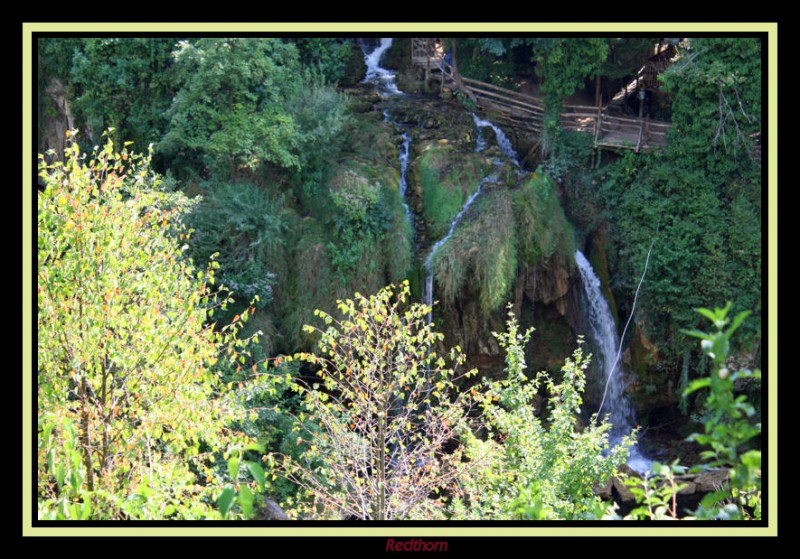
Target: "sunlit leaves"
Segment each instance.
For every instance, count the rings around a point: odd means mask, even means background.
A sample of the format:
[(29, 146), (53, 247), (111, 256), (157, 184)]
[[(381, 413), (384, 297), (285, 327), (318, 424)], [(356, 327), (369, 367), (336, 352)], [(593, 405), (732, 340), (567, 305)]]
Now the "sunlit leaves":
[(355, 299), (337, 302), (343, 318), (337, 319), (321, 310), (314, 313), (327, 328), (316, 331), (319, 336), (319, 355), (303, 353), (294, 356), (318, 367), (324, 386), (299, 386), (304, 391), (306, 412), (314, 428), (298, 422), (297, 429), (308, 433), (297, 437), (298, 446), (309, 441), (299, 459), (286, 460), (284, 475), (312, 492), (318, 504), (335, 514), (347, 514), (358, 518), (383, 519), (426, 517), (441, 503), (429, 498), (465, 475), (468, 467), (460, 461), (461, 450), (446, 453), (443, 446), (465, 428), (468, 399), (454, 388), (455, 374), (435, 352), (433, 345), (443, 337), (432, 331), (427, 322), (428, 306), (408, 303), (409, 287), (407, 282), (398, 288), (388, 287), (369, 298), (356, 293)]
[[(213, 270), (197, 272), (181, 253), (177, 237), (183, 231), (181, 216), (188, 200), (162, 192), (146, 158), (116, 148), (110, 140), (85, 159), (71, 143), (63, 165), (40, 163), (40, 174), (48, 184), (45, 192), (38, 195), (38, 375), (39, 417), (47, 436), (39, 439), (39, 506), (44, 515), (63, 514), (63, 498), (80, 498), (91, 504), (92, 518), (159, 518), (169, 501), (173, 514), (187, 519), (210, 514), (201, 497), (213, 488), (198, 486), (195, 472), (205, 472), (205, 458), (200, 451), (201, 443), (215, 449), (234, 440), (224, 426), (227, 418), (239, 417), (233, 408), (212, 400), (220, 388), (213, 371), (224, 336), (206, 327), (207, 308), (200, 305)], [(56, 458), (71, 453), (69, 462)]]

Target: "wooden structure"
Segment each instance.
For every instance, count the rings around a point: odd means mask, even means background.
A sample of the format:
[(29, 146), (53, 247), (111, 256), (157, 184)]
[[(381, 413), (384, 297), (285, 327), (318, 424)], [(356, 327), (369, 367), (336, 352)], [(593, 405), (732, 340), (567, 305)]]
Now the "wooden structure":
[[(412, 42), (412, 64), (425, 69), (425, 80), (433, 78), (440, 79), (443, 85), (453, 86), (472, 100), (480, 111), (491, 114), (498, 123), (539, 135), (543, 127), (544, 104), (542, 99), (458, 75), (456, 69), (444, 61), (444, 52), (434, 50), (437, 44), (434, 39), (414, 38)], [(672, 127), (671, 123), (642, 118), (615, 116), (610, 114), (606, 107), (574, 105), (564, 105), (560, 114), (561, 129), (592, 134), (595, 148), (630, 149), (638, 151), (663, 148), (666, 144), (667, 130)]]

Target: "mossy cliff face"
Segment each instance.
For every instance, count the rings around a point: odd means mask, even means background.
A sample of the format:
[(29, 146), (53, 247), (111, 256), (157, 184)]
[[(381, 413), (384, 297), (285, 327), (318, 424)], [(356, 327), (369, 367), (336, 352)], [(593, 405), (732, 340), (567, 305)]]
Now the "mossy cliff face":
[(408, 202), (418, 216), (417, 239), (419, 247), (418, 268), (428, 256), (433, 245), (446, 235), (453, 220), (484, 178), (492, 175), (449, 238), (431, 258), (434, 281), (434, 321), (449, 345), (461, 345), (472, 363), (488, 374), (502, 369), (503, 354), (491, 332), (503, 331), (507, 316), (507, 304), (511, 303), (524, 325), (537, 328), (528, 355), (532, 367), (557, 369), (574, 348), (575, 335), (568, 323), (575, 245), (572, 229), (561, 208), (554, 183), (546, 177), (528, 173), (518, 174), (510, 162), (497, 163), (500, 153), (488, 128), (482, 131), (488, 145), (481, 153), (475, 152), (477, 131), (470, 115), (454, 104), (432, 101), (425, 104), (399, 108), (392, 114), (393, 118), (423, 125), (410, 131), (414, 139)]
[(381, 112), (373, 106), (367, 110), (353, 115), (345, 132), (346, 142), (338, 163), (322, 176), (304, 185), (294, 202), (286, 250), (291, 263), (286, 274), (279, 278), (275, 297), (269, 310), (281, 335), (278, 349), (282, 351), (311, 350), (314, 341), (302, 333), (302, 325), (316, 322), (312, 312), (318, 308), (335, 314), (337, 299), (351, 297), (354, 292), (373, 293), (390, 283), (396, 283), (408, 276), (411, 264), (413, 231), (407, 220), (400, 191), (399, 155), (398, 144), (401, 139), (394, 126), (384, 121)]

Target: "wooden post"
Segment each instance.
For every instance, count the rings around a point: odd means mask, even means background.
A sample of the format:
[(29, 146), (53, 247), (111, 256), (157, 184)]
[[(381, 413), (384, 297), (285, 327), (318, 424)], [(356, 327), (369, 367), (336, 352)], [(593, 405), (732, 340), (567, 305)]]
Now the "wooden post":
[(637, 153), (640, 151), (641, 145), (644, 126), (644, 120), (643, 118), (640, 122), (640, 128), (636, 147), (635, 152)]
[(458, 70), (457, 55), (457, 39), (453, 38), (452, 45), (452, 50), (453, 56), (452, 60), (453, 64), (453, 72), (457, 87), (459, 90), (463, 90), (463, 85), (460, 74)]
[(600, 75), (599, 72), (596, 76), (596, 106), (599, 107), (601, 106), (601, 93), (600, 89), (601, 83)]
[(599, 135), (601, 123), (602, 107), (602, 101), (600, 89), (601, 82), (600, 79), (600, 75), (599, 72), (596, 76), (596, 99), (597, 115), (595, 121), (594, 138), (594, 142), (595, 146), (596, 146)]

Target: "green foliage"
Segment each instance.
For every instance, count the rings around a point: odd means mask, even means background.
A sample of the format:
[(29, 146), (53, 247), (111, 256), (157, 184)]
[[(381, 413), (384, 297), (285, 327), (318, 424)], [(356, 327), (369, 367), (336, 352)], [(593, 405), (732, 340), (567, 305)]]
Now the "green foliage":
[(704, 433), (691, 435), (690, 439), (711, 448), (700, 455), (708, 461), (705, 468), (724, 467), (730, 468), (730, 490), (725, 496), (736, 508), (719, 508), (704, 500), (697, 512), (699, 518), (717, 517), (721, 513), (728, 518), (760, 518), (761, 506), (761, 450), (742, 450), (748, 442), (760, 436), (762, 424), (751, 421), (756, 411), (744, 395), (735, 395), (736, 380), (762, 377), (760, 370), (740, 370), (732, 373), (727, 367), (731, 337), (751, 312), (747, 311), (740, 313), (731, 321), (728, 316), (731, 306), (730, 302), (725, 308), (712, 310), (702, 308), (696, 310), (713, 323), (715, 331), (708, 333), (698, 330), (689, 330), (687, 334), (701, 339), (701, 348), (714, 363), (709, 377), (697, 379), (690, 383), (685, 392), (687, 395), (705, 388), (711, 389), (704, 404), (710, 413), (705, 425)]
[[(112, 137), (118, 144), (122, 138), (132, 141), (137, 150), (144, 150), (150, 144), (158, 141), (165, 130), (167, 122), (165, 115), (171, 103), (175, 77), (173, 71), (171, 51), (177, 39), (162, 37), (139, 38), (135, 37), (116, 38), (82, 38), (75, 49), (70, 72), (71, 81), (76, 91), (75, 105), (76, 117), (85, 123), (94, 134), (110, 128), (114, 129)], [(89, 137), (87, 141), (100, 142), (100, 137)], [(63, 42), (67, 39), (47, 39), (56, 42)]]
[(517, 226), (517, 235), (521, 259), (528, 264), (554, 264), (570, 269), (574, 264), (574, 255), (576, 248), (573, 228), (566, 219), (558, 198), (555, 184), (549, 176), (534, 173), (529, 180), (513, 193), (514, 199), (514, 214)]
[(555, 180), (561, 181), (569, 175), (582, 171), (590, 166), (590, 159), (593, 152), (594, 144), (592, 135), (580, 132), (566, 131), (559, 128), (550, 135), (550, 152), (548, 157), (542, 161), (541, 168), (544, 173)]
[(560, 38), (550, 37), (533, 39), (534, 53), (537, 74), (542, 80), (541, 90), (545, 97), (549, 106), (559, 107), (563, 99), (582, 86), (584, 80), (595, 75), (607, 57), (609, 48), (606, 38), (578, 37)]
[(288, 39), (296, 46), (300, 58), (306, 66), (310, 67), (319, 72), (327, 82), (336, 84), (344, 75), (350, 55), (352, 43), (350, 39), (316, 37)]
[(670, 149), (682, 155), (690, 155), (697, 159), (696, 165), (705, 171), (715, 174), (735, 173), (741, 165), (749, 163), (748, 151), (753, 147), (751, 135), (761, 130), (761, 44), (758, 38), (704, 38), (691, 38), (682, 46), (680, 59), (667, 70), (661, 79), (672, 98), (672, 118), (675, 128), (670, 140)]
[(244, 471), (248, 472), (250, 477), (254, 480), (257, 493), (264, 492), (266, 485), (266, 475), (260, 463), (250, 460), (244, 460), (244, 454), (248, 451), (253, 451), (263, 454), (265, 450), (263, 446), (256, 443), (251, 443), (245, 446), (233, 446), (225, 454), (228, 473), (233, 483), (223, 487), (217, 500), (217, 505), (223, 519), (227, 519), (234, 510), (234, 506), (238, 505), (244, 518), (251, 518), (253, 514), (256, 492), (246, 483), (242, 479)]
[(404, 276), (410, 263), (411, 243), (411, 231), (406, 219), (399, 191), (399, 180), (385, 176), (373, 178), (375, 171), (365, 164), (352, 164), (350, 168), (345, 167), (332, 181), (330, 195), (335, 211), (331, 219), (334, 230), (333, 240), (328, 243), (332, 263), (342, 283), (350, 283), (354, 288), (359, 284), (358, 277), (364, 282), (364, 276), (382, 277), (387, 270), (389, 277), (388, 281), (394, 281)]
[(233, 291), (236, 296), (249, 300), (257, 296), (266, 304), (271, 300), (275, 271), (285, 266), (284, 249), (287, 217), (282, 198), (271, 196), (264, 188), (246, 183), (208, 183), (203, 186), (204, 198), (194, 209), (186, 221), (197, 231), (190, 241), (194, 260), (205, 261), (215, 254), (219, 254), (220, 280)]
[[(427, 319), (430, 308), (417, 304), (408, 305), (409, 287), (407, 281), (399, 289), (389, 286), (370, 298), (356, 294), (356, 300), (338, 301), (342, 321), (320, 311), (316, 313), (325, 324), (324, 331), (307, 325), (306, 330), (319, 336), (319, 354), (300, 354), (295, 357), (316, 367), (322, 385), (297, 383), (295, 388), (304, 395), (305, 412), (298, 417), (296, 446), (304, 446), (299, 458), (283, 457), (281, 473), (313, 494), (315, 509), (307, 512), (309, 516), (358, 518), (382, 520), (436, 517), (444, 491), (465, 478), (469, 465), (462, 463), (460, 450), (445, 450), (445, 445), (466, 429), (468, 398), (457, 390), (454, 383), (458, 376), (433, 349), (443, 336), (432, 331)], [(451, 351), (450, 358), (457, 367), (465, 358), (457, 351)]]
[(287, 240), (288, 270), (283, 278), (279, 276), (275, 287), (282, 294), (274, 299), (281, 329), (286, 343), (284, 350), (308, 349), (313, 340), (301, 332), (302, 325), (311, 321), (315, 308), (331, 308), (338, 299), (357, 289), (378, 290), (388, 283), (400, 281), (408, 275), (412, 254), (412, 233), (399, 191), (399, 176), (395, 169), (396, 163), (391, 167), (360, 159), (346, 161), (340, 164), (332, 180), (325, 185), (327, 192), (318, 196), (321, 201), (311, 208), (311, 215), (291, 220), (289, 227), (292, 233)]
[[(657, 462), (653, 462), (650, 469), (653, 473), (642, 480), (633, 477), (625, 480), (632, 494), (640, 506), (633, 509), (624, 519), (628, 520), (674, 520), (678, 519), (677, 496), (687, 485), (678, 483), (675, 476), (686, 473), (686, 468), (681, 466), (676, 461), (669, 465), (663, 465)], [(691, 519), (691, 517), (680, 516), (684, 519)]]
[(217, 177), (235, 181), (240, 165), (252, 170), (267, 162), (286, 168), (298, 168), (300, 164), (297, 153), (299, 142), (296, 124), (285, 103), (294, 94), (300, 72), (297, 50), (294, 46), (274, 38), (204, 38), (194, 41), (180, 41), (174, 53), (176, 70), (180, 86), (169, 112), (170, 126), (159, 147), (168, 156), (186, 161), (198, 157)]
[(346, 121), (347, 95), (339, 92), (330, 83), (331, 78), (324, 72), (319, 70), (306, 70), (303, 75), (303, 79), (287, 99), (284, 106), (288, 114), (292, 117), (296, 130), (293, 140), (296, 144), (296, 151), (300, 167), (304, 170), (313, 172), (330, 164), (333, 158), (337, 156), (343, 144), (342, 132)]
[(424, 150), (417, 164), (418, 179), (423, 189), (424, 216), (429, 229), (431, 238), (437, 239), (443, 237), (468, 198), (474, 193), (487, 169), (483, 158), (478, 154), (471, 155), (456, 152), (452, 146), (447, 145), (431, 144)]
[[(494, 84), (503, 87), (513, 87), (512, 82), (516, 68), (512, 55), (511, 47), (516, 39), (495, 37), (491, 38), (457, 38), (458, 67), (459, 73), (470, 78)], [(452, 49), (452, 38), (448, 42), (448, 49)]]
[(224, 426), (240, 413), (218, 396), (223, 390), (213, 369), (223, 348), (233, 349), (244, 344), (235, 340), (236, 325), (217, 331), (205, 325), (209, 312), (226, 303), (209, 290), (214, 283), (213, 264), (207, 272), (196, 270), (180, 245), (187, 232), (180, 219), (188, 203), (182, 196), (162, 192), (147, 159), (129, 152), (126, 146), (118, 151), (109, 139), (103, 147), (84, 155), (73, 140), (63, 161), (48, 165), (40, 155), (40, 176), (48, 185), (38, 196), (38, 488), (40, 517), (50, 519), (90, 517), (94, 519), (197, 518), (213, 516), (208, 504), (214, 488), (202, 473), (210, 470), (209, 452), (242, 441), (242, 437)]
[[(525, 373), (524, 345), (529, 341), (532, 330), (521, 333), (516, 319), (510, 307), (506, 333), (495, 335), (506, 354), (505, 378), (501, 380), (484, 379), (481, 387), (483, 416), (488, 430), (488, 438), (482, 441), (470, 432), (465, 434), (468, 459), (483, 461), (485, 465), (460, 486), (461, 492), (453, 502), (454, 515), (459, 518), (482, 519), (573, 519), (596, 515), (596, 511), (604, 508), (593, 493), (592, 484), (610, 478), (625, 461), (629, 439), (608, 452), (609, 424), (592, 422), (581, 430), (576, 427), (585, 383), (584, 372), (589, 362), (579, 346), (562, 367), (562, 381), (558, 384), (541, 372), (530, 380)], [(542, 411), (536, 404), (542, 383), (547, 384), (549, 419), (545, 422), (539, 417)]]
[(479, 298), (481, 308), (486, 312), (497, 309), (507, 298), (516, 276), (517, 268), (517, 243), (511, 195), (508, 191), (497, 189), (481, 195), (471, 208), (470, 212), (460, 224), (447, 242), (438, 249), (432, 260), (432, 269), (443, 300), (451, 301), (465, 289), (475, 289)]
[[(684, 332), (701, 340), (701, 347), (712, 363), (709, 375), (692, 381), (684, 392), (685, 396), (704, 389), (710, 390), (705, 402), (704, 433), (695, 433), (688, 439), (711, 448), (702, 452), (701, 456), (706, 462), (693, 471), (722, 468), (728, 471), (729, 483), (704, 497), (696, 511), (686, 519), (745, 520), (761, 518), (761, 451), (746, 446), (761, 435), (761, 424), (754, 421), (755, 410), (744, 395), (736, 395), (736, 382), (746, 379), (760, 379), (760, 370), (740, 370), (732, 373), (727, 367), (732, 337), (750, 313), (746, 311), (738, 314), (732, 321), (728, 317), (731, 307), (730, 302), (725, 307), (712, 310), (700, 308), (696, 311), (714, 324), (714, 330), (709, 333), (695, 329)], [(654, 475), (643, 482), (629, 480), (634, 495), (641, 506), (631, 512), (630, 518), (677, 519), (676, 494), (683, 488), (675, 482), (674, 474), (682, 474), (687, 470), (676, 463), (669, 466), (653, 463)]]

